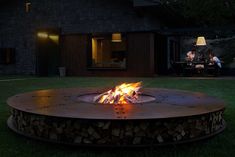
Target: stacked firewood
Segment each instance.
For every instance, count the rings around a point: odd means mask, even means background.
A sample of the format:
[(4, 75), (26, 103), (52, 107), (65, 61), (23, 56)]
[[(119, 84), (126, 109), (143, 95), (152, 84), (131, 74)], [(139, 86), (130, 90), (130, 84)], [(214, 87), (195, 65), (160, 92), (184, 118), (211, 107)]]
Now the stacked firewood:
[(13, 123), (17, 130), (24, 134), (49, 140), (65, 143), (93, 145), (138, 145), (159, 144), (177, 141), (178, 142), (193, 139), (212, 134), (222, 127), (223, 127), (223, 111), (220, 111), (207, 115), (196, 117), (190, 117), (183, 119), (159, 120), (135, 120), (123, 121), (101, 120), (67, 119), (31, 114), (24, 112), (13, 110)]

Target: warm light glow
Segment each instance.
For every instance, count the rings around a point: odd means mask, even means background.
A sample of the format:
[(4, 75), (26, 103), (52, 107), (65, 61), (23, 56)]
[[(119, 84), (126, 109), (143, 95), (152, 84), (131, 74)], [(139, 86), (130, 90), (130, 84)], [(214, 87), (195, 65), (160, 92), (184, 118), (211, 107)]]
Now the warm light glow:
[(112, 36), (112, 42), (122, 42), (122, 38), (121, 33), (113, 33)]
[(48, 38), (48, 34), (45, 32), (38, 32), (37, 35), (39, 38)]
[(98, 59), (97, 54), (97, 50), (98, 52), (97, 47), (97, 40), (93, 38), (92, 39), (92, 58), (93, 62), (97, 62), (97, 57)]
[(57, 35), (49, 35), (49, 37), (54, 43), (58, 44), (59, 42), (59, 36)]
[(106, 104), (126, 104), (133, 103), (137, 102), (139, 91), (141, 87), (141, 82), (136, 82), (138, 83), (124, 83), (106, 92), (99, 95), (94, 98), (94, 102), (96, 102)]
[(25, 5), (25, 11), (28, 13), (30, 10), (31, 3), (30, 2), (26, 2)]
[(196, 42), (196, 46), (205, 46), (206, 44), (206, 42), (205, 37), (201, 36), (199, 37), (198, 37)]

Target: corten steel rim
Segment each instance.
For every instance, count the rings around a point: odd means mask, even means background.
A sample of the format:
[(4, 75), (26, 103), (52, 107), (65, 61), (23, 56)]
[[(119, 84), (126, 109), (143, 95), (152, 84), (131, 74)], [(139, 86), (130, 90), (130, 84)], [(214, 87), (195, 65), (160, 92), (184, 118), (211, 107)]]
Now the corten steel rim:
[[(196, 141), (211, 137), (221, 132), (225, 129), (225, 122), (223, 119), (223, 113), (225, 109), (224, 101), (219, 99), (202, 93), (168, 89), (146, 88), (141, 91), (143, 97), (148, 97), (150, 101), (136, 104), (103, 104), (93, 103), (92, 98), (97, 93), (101, 93), (107, 90), (103, 88), (69, 88), (67, 89), (58, 89), (42, 90), (19, 94), (11, 97), (6, 101), (12, 110), (12, 114), (7, 123), (10, 129), (17, 133), (28, 137), (45, 141), (72, 145), (93, 146), (110, 146), (110, 143), (100, 144), (95, 143), (85, 144), (83, 143), (79, 144), (71, 142), (57, 141), (35, 135), (30, 135), (25, 131), (18, 127), (22, 125), (21, 120), (34, 117), (44, 117), (45, 121), (52, 121), (60, 125), (60, 121), (74, 121), (79, 124), (85, 121), (89, 122), (85, 126), (93, 125), (102, 121), (109, 122), (115, 126), (115, 124), (128, 126), (130, 122), (135, 128), (139, 122), (152, 124), (155, 123), (171, 125), (175, 123), (184, 123), (183, 129), (190, 129), (195, 128), (187, 121), (193, 121), (203, 123), (211, 130), (206, 134), (202, 129), (201, 133), (194, 137), (194, 133), (192, 133), (193, 137), (186, 135), (189, 137), (176, 141), (165, 141), (162, 143), (148, 143), (133, 145), (124, 142), (123, 146), (131, 147), (148, 146), (158, 146), (172, 144), (178, 144)], [(120, 145), (111, 144), (111, 146), (120, 147)], [(161, 129), (154, 125), (154, 129), (161, 130)], [(137, 135), (133, 135), (132, 139), (138, 137)], [(168, 131), (172, 132), (174, 129), (170, 128)], [(31, 122), (27, 122), (30, 128)], [(111, 134), (113, 130), (111, 126), (110, 130)], [(144, 131), (149, 132), (148, 128)], [(86, 96), (89, 97), (88, 102)], [(143, 139), (148, 138), (147, 135)], [(123, 139), (118, 139), (122, 142)], [(153, 141), (157, 139), (150, 139)], [(71, 125), (70, 127), (75, 127)], [(123, 127), (121, 128), (123, 132)]]
[[(101, 88), (84, 89), (80, 88), (70, 88), (67, 89), (43, 90), (20, 94), (10, 97), (7, 101), (8, 105), (12, 108), (22, 111), (35, 114), (56, 117), (72, 118), (81, 119), (91, 119), (116, 120), (125, 119), (129, 120), (140, 119), (160, 119), (182, 117), (187, 117), (200, 115), (217, 111), (225, 108), (225, 103), (221, 100), (217, 98), (200, 93), (196, 92), (192, 92), (177, 90), (150, 88), (143, 89), (142, 94), (152, 96), (157, 100), (151, 102), (136, 104), (119, 105), (119, 104), (114, 105), (106, 104), (89, 103), (79, 100), (78, 97), (82, 95), (87, 94), (101, 93), (105, 90)], [(125, 115), (120, 114), (118, 115), (116, 110), (120, 110), (121, 109), (125, 111)]]

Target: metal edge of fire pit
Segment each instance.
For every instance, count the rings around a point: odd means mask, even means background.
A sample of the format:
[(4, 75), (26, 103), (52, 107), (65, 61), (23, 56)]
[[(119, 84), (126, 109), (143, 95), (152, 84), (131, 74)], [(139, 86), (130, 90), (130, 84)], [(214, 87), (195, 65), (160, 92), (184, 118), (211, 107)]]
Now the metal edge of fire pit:
[[(193, 115), (189, 115), (173, 117), (158, 118), (154, 117), (145, 119), (121, 119), (123, 118), (115, 119), (90, 119), (75, 117), (71, 117), (44, 115), (31, 112), (23, 111), (10, 105), (12, 109), (12, 114), (9, 118), (7, 122), (9, 128), (15, 132), (24, 136), (45, 141), (51, 142), (71, 145), (86, 146), (113, 146), (122, 147), (120, 143), (125, 147), (154, 146), (158, 146), (172, 144), (177, 144), (191, 142), (200, 140), (208, 138), (213, 136), (223, 131), (226, 126), (225, 122), (223, 118), (223, 114), (225, 107), (223, 103), (220, 99), (215, 99), (219, 101), (219, 106), (213, 110), (209, 107), (206, 113), (202, 113)], [(37, 133), (33, 130), (23, 131), (18, 127), (24, 125), (30, 128), (39, 127), (46, 125), (54, 129), (50, 122), (47, 121), (52, 121), (56, 126), (62, 125), (61, 120), (67, 122), (68, 121), (72, 121), (79, 124), (79, 125), (84, 126), (88, 129), (91, 127), (94, 127), (95, 131), (102, 132), (102, 129), (93, 126), (104, 121), (114, 125), (109, 128), (110, 139), (111, 137), (113, 141), (113, 132), (117, 127), (117, 122), (120, 127), (119, 129), (125, 132), (125, 127), (129, 125), (132, 127), (135, 127), (146, 123), (150, 125), (154, 124), (154, 127), (149, 127), (151, 129), (161, 130), (161, 127), (167, 131), (174, 133), (169, 133), (168, 138), (171, 136), (177, 141), (166, 141), (162, 142), (162, 137), (166, 136), (164, 132), (160, 131), (159, 135), (162, 136), (159, 140), (158, 137), (151, 137), (151, 141), (146, 143), (131, 144), (124, 140), (124, 143), (120, 137), (117, 139), (121, 141), (118, 145), (112, 142), (110, 143), (109, 139), (105, 139), (108, 141), (107, 144), (103, 144), (91, 143), (87, 144), (83, 142), (79, 143), (69, 142), (60, 141), (60, 139), (54, 140), (50, 139), (50, 135), (47, 137), (41, 136), (41, 135), (37, 137)], [(192, 132), (187, 133), (187, 136), (183, 137), (175, 130), (174, 126), (177, 127), (183, 127), (183, 132), (189, 128), (193, 132), (193, 129), (197, 130), (199, 126), (199, 133), (195, 132), (196, 138)], [(39, 120), (39, 126), (32, 126), (31, 121), (36, 118), (44, 117)], [(132, 129), (132, 138), (126, 137), (133, 141), (138, 135)], [(73, 125), (66, 126), (68, 130), (64, 130), (63, 134), (67, 132), (71, 128), (75, 129)], [(146, 130), (146, 136), (143, 137), (143, 139), (147, 138), (148, 127), (144, 126)], [(173, 90), (165, 90), (173, 92), (171, 91), (186, 92), (188, 95), (187, 91)], [(84, 125), (83, 120), (85, 120), (92, 123), (87, 123)], [(154, 143), (152, 142), (157, 139), (159, 143)], [(30, 132), (34, 132), (35, 135), (30, 135)], [(181, 139), (177, 140), (179, 135)], [(154, 123), (159, 123), (160, 129), (159, 129), (158, 124)], [(13, 124), (13, 116), (15, 117)], [(89, 132), (89, 130), (85, 130), (85, 132)], [(204, 97), (208, 95), (203, 94)], [(114, 139), (117, 138), (115, 134)], [(14, 123), (20, 123), (16, 125)], [(203, 127), (204, 124), (207, 127)], [(194, 136), (191, 138), (191, 134)], [(85, 136), (81, 138), (85, 139)], [(175, 126), (175, 122), (177, 125)], [(9, 98), (8, 103), (9, 105)]]
[[(117, 115), (117, 110), (124, 108), (127, 113), (128, 111), (128, 105), (116, 105), (92, 103), (77, 100), (73, 97), (78, 97), (87, 93), (87, 94), (94, 93), (94, 91), (82, 88), (74, 92), (81, 92), (75, 95), (70, 93), (62, 93), (66, 95), (59, 95), (63, 98), (53, 98), (59, 100), (55, 102), (43, 102), (46, 104), (36, 104), (40, 107), (35, 107), (35, 103), (39, 103), (31, 100), (33, 99), (28, 100), (31, 104), (27, 102), (22, 104), (21, 99), (27, 97), (36, 97), (32, 94), (43, 92), (52, 92), (54, 94), (57, 92), (74, 90), (77, 88), (70, 88), (66, 89), (43, 90), (25, 93), (19, 94), (8, 98), (7, 103), (11, 108), (26, 112), (31, 113), (47, 116), (56, 117), (72, 118), (87, 119), (102, 119), (106, 120), (108, 119), (112, 120), (125, 119), (142, 119), (169, 118), (193, 116), (215, 111), (219, 109), (225, 108), (225, 104), (222, 100), (202, 93), (194, 92), (189, 92), (180, 90), (162, 89), (157, 89), (158, 91), (171, 92), (177, 92), (183, 94), (194, 95), (194, 97), (201, 97), (206, 100), (204, 104), (200, 104), (201, 100), (197, 100), (199, 102), (194, 102), (195, 100), (191, 100), (190, 96), (182, 106), (181, 102), (178, 103), (177, 101), (185, 101), (186, 98), (179, 96), (179, 100), (174, 98), (172, 100), (175, 102), (168, 102), (164, 100), (169, 98), (161, 98), (155, 95), (154, 93), (156, 89), (152, 88), (146, 90), (143, 94), (153, 96), (157, 100), (149, 102), (140, 104), (136, 104), (132, 105), (132, 109), (136, 110), (127, 116), (120, 114), (122, 116)], [(39, 97), (51, 98), (53, 96), (46, 96), (44, 95)], [(85, 104), (90, 105), (89, 108), (82, 108), (87, 105)], [(94, 89), (100, 91), (103, 89), (102, 88)], [(142, 110), (146, 107), (147, 112)], [(106, 110), (100, 109), (105, 107), (106, 105)], [(207, 102), (209, 98), (210, 103)], [(51, 108), (53, 111), (52, 113), (50, 110)], [(80, 106), (77, 104), (81, 104)]]

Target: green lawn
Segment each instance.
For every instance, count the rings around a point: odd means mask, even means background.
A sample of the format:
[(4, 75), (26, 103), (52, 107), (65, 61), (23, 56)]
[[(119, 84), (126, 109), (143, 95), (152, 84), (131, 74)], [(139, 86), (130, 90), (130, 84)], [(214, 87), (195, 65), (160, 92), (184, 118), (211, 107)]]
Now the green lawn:
[[(198, 156), (206, 157), (215, 156), (219, 157), (226, 156), (233, 156), (235, 153), (235, 80), (224, 80), (202, 79), (167, 78), (90, 78), (80, 78), (76, 77), (62, 78), (40, 78), (26, 77), (26, 80), (20, 79), (22, 77), (0, 77), (0, 157), (64, 157), (93, 157), (97, 156), (108, 157), (116, 156), (149, 157), (159, 157), (163, 156), (172, 157), (200, 157)], [(31, 140), (17, 135), (7, 128), (6, 121), (9, 115), (9, 109), (6, 103), (7, 98), (18, 93), (42, 89), (76, 87), (97, 87), (112, 86), (125, 81), (129, 82), (138, 81), (143, 81), (144, 87), (153, 87), (170, 88), (188, 90), (202, 92), (224, 99), (227, 105), (225, 113), (225, 119), (227, 123), (227, 127), (225, 131), (217, 136), (207, 140), (189, 144), (163, 147), (151, 149), (119, 149), (101, 148), (97, 149), (91, 148), (81, 148), (58, 145)], [(18, 78), (10, 81), (4, 81), (4, 79), (13, 79)]]

